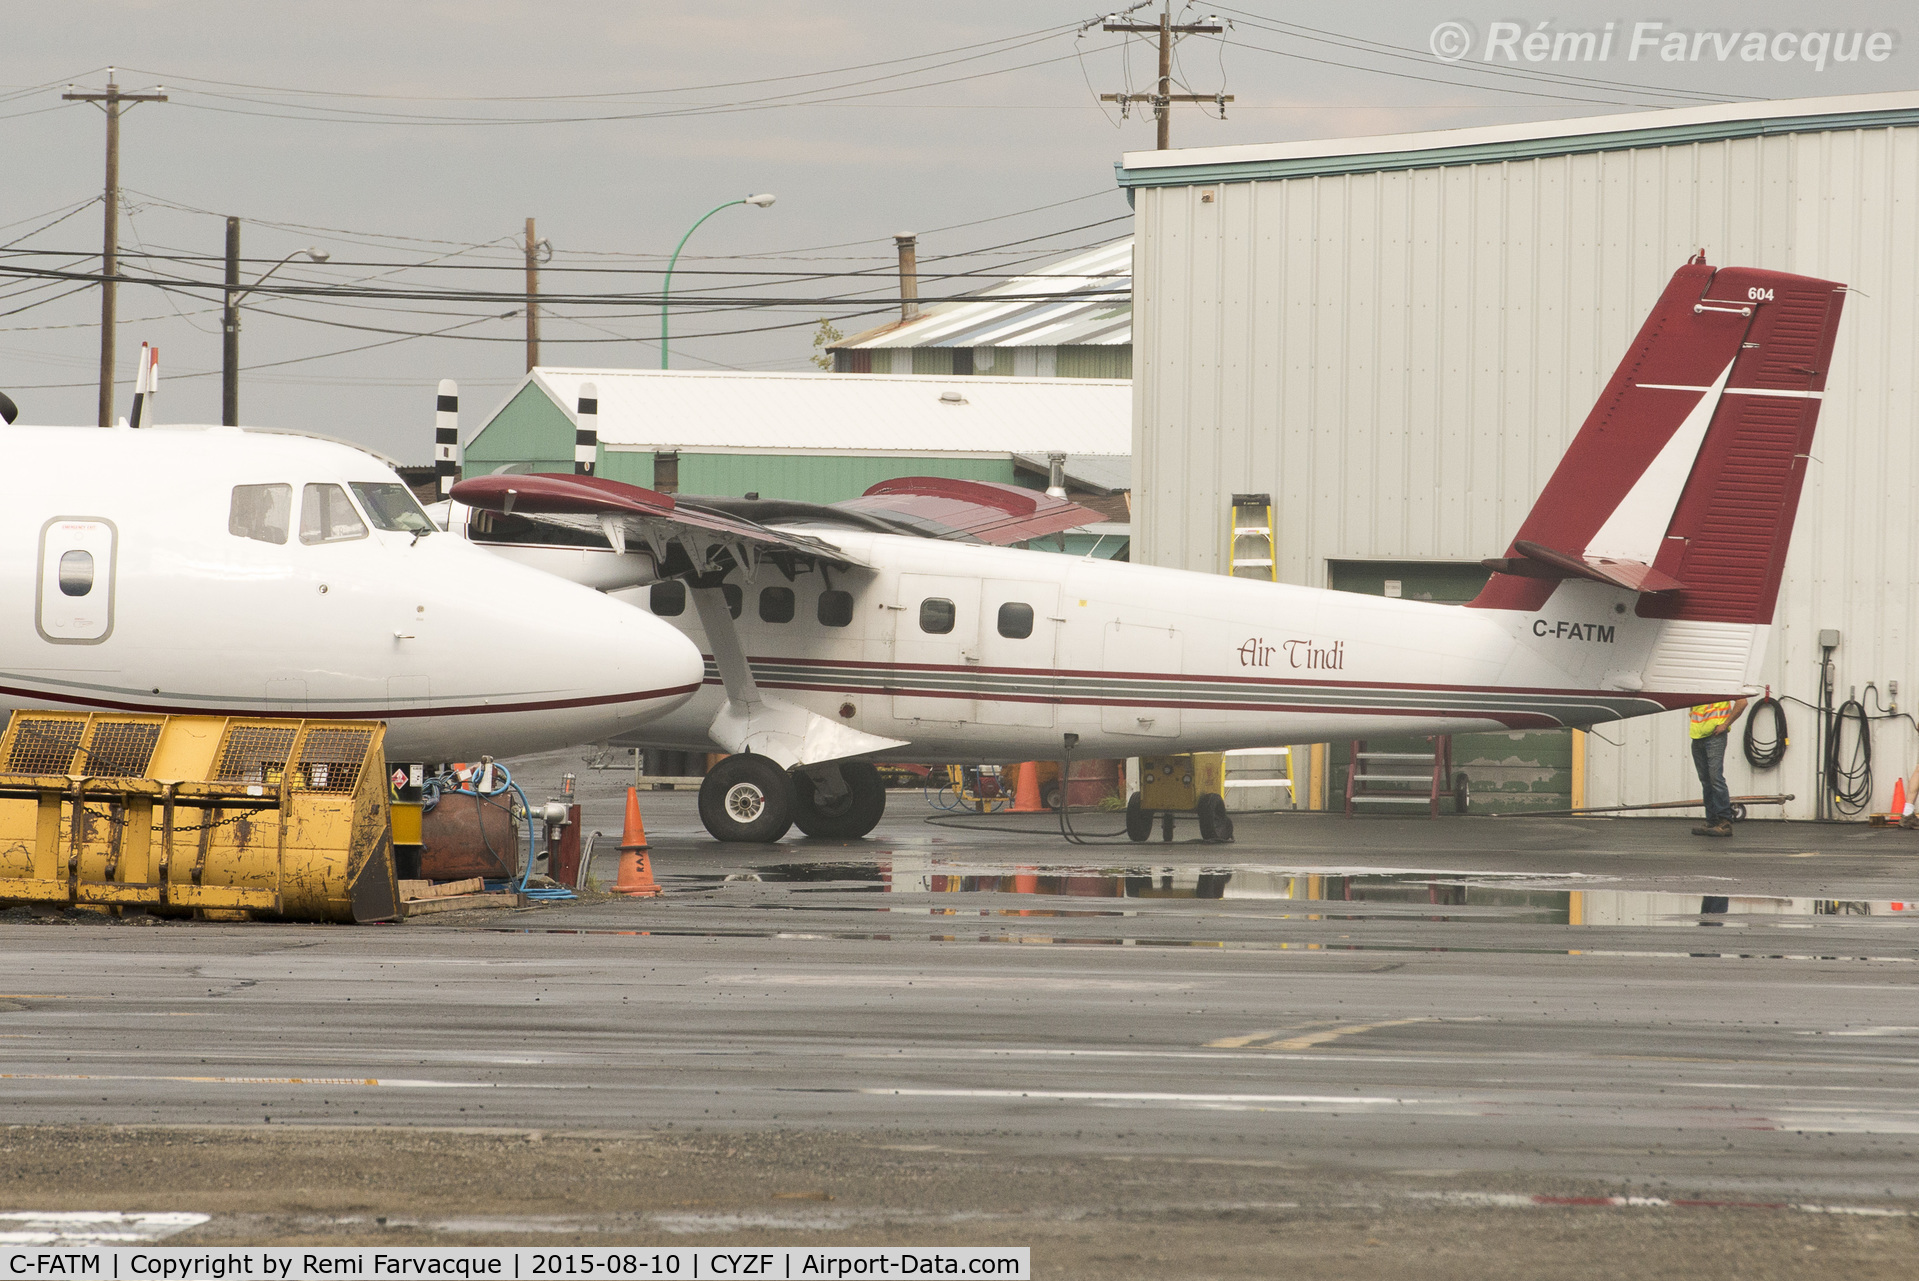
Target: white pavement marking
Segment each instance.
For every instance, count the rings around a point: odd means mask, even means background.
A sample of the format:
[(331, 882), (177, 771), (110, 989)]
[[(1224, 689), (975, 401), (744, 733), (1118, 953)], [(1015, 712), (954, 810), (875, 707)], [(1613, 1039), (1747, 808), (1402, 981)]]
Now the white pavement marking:
[(1896, 1218), (1913, 1217), (1917, 1212), (1905, 1209), (1864, 1206), (1842, 1206), (1781, 1202), (1766, 1202), (1638, 1196), (1572, 1196), (1461, 1191), (1457, 1192), (1414, 1192), (1405, 1194), (1408, 1198), (1494, 1208), (1576, 1208), (1581, 1207), (1755, 1209), (1837, 1215)]
[(17, 1211), (0, 1213), (0, 1245), (44, 1245), (78, 1243), (134, 1243), (160, 1239), (206, 1222), (211, 1216), (197, 1213), (46, 1212)]
[(1078, 1101), (1201, 1104), (1283, 1104), (1349, 1106), (1356, 1105), (1418, 1105), (1428, 1100), (1386, 1097), (1308, 1095), (1224, 1094), (1197, 1094), (1146, 1092), (1121, 1092), (956, 1088), (952, 1089), (867, 1087), (859, 1090), (860, 1094), (914, 1097), (988, 1098)]
[(79, 1081), (143, 1081), (243, 1085), (283, 1085), (362, 1086), (398, 1088), (498, 1088), (496, 1083), (443, 1081), (424, 1079), (345, 1077), (282, 1077), (95, 1074), (62, 1074), (0, 1073), (0, 1080)]

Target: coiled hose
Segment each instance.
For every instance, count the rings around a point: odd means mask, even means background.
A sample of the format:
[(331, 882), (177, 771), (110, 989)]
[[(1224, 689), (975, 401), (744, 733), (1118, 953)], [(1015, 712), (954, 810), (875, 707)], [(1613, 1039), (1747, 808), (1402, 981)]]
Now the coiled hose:
[[(1768, 694), (1753, 704), (1746, 719), (1743, 732), (1743, 752), (1750, 766), (1758, 771), (1776, 768), (1782, 761), (1789, 745), (1788, 729), (1782, 702)], [(1772, 723), (1770, 736), (1762, 739), (1755, 730), (1762, 712), (1769, 712)]]
[[(1850, 698), (1833, 712), (1827, 724), (1824, 781), (1836, 809), (1848, 814), (1859, 814), (1869, 805), (1872, 794), (1872, 745), (1869, 719), (1865, 707), (1856, 699)], [(1854, 741), (1849, 760), (1842, 760), (1841, 733), (1848, 719), (1855, 725)]]

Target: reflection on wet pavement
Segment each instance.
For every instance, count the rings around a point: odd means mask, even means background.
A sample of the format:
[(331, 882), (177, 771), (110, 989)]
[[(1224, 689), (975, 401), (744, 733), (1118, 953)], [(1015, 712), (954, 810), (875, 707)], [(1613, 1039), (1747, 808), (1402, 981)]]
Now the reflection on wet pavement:
[[(1252, 865), (1197, 867), (1092, 867), (1040, 865), (987, 869), (935, 859), (895, 857), (874, 861), (770, 864), (744, 874), (678, 877), (706, 888), (739, 882), (806, 883), (794, 893), (979, 894), (1107, 899), (1261, 900), (1275, 907), (1298, 902), (1306, 911), (1269, 911), (1270, 920), (1403, 920), (1584, 926), (1647, 926), (1724, 927), (1761, 923), (1782, 928), (1811, 928), (1811, 918), (1919, 919), (1919, 901), (1709, 894), (1598, 888), (1582, 875), (1370, 870), (1304, 870)], [(824, 908), (781, 903), (786, 910), (926, 911), (950, 915), (1131, 915), (1136, 912), (1022, 908)]]

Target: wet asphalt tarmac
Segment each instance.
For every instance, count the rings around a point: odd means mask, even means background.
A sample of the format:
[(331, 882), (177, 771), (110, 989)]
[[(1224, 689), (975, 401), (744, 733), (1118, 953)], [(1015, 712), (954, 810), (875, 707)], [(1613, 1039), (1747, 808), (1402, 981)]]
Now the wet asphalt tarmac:
[[(1750, 822), (1729, 841), (1692, 838), (1689, 821), (1241, 817), (1236, 844), (1064, 842), (1052, 817), (943, 815), (918, 793), (895, 793), (882, 827), (868, 840), (726, 848), (703, 836), (690, 792), (642, 794), (661, 899), (585, 899), (360, 928), (250, 924), (101, 924), (0, 915), (0, 1103), (10, 1124), (495, 1127), (665, 1133), (975, 1135), (1015, 1149), (1192, 1158), (1469, 1187), (1598, 1189), (1630, 1194), (1919, 1210), (1919, 832)], [(581, 773), (586, 830), (617, 831), (625, 775), (565, 753), (521, 764), (536, 804), (568, 768)], [(601, 886), (614, 880), (616, 854), (603, 838), (592, 869)], [(1087, 814), (1081, 830), (1111, 834), (1117, 815)]]

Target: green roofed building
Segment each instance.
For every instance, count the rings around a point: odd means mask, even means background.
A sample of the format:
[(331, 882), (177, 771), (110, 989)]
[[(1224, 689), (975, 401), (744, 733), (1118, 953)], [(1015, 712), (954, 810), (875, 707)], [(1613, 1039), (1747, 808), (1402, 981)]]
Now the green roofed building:
[[(1064, 454), (1068, 495), (1115, 522), (1127, 521), (1126, 492), (1130, 488), (1131, 384), (1126, 379), (974, 377), (954, 378), (818, 373), (760, 373), (539, 367), (529, 372), (464, 443), (462, 473), (468, 476), (505, 472), (573, 472), (580, 388), (590, 384), (598, 394), (596, 475), (667, 492), (791, 499), (827, 503), (857, 496), (878, 482), (904, 476), (935, 476), (1046, 487), (1050, 454)], [(1125, 545), (1108, 527), (1099, 555), (1111, 555)]]

